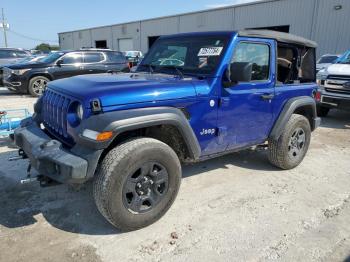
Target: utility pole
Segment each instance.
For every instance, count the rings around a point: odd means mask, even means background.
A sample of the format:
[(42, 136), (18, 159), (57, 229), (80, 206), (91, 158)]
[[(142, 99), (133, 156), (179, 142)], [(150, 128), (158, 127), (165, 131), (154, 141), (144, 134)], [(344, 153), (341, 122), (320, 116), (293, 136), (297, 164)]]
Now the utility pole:
[(3, 7), (2, 10), (2, 25), (4, 37), (5, 45), (5, 47), (8, 47), (7, 41), (7, 37), (6, 30), (8, 25), (5, 20), (4, 11)]

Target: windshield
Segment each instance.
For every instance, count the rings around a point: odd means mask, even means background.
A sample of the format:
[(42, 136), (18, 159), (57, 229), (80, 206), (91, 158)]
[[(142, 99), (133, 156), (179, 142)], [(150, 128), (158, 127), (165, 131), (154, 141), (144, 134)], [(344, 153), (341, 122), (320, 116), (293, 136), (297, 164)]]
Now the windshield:
[(44, 58), (40, 60), (40, 62), (47, 63), (51, 63), (55, 61), (63, 55), (64, 55), (64, 52), (54, 52), (56, 53), (52, 53), (46, 57), (44, 57)]
[(350, 51), (348, 52), (343, 55), (343, 56), (338, 59), (337, 63), (344, 64), (350, 64)]
[(334, 63), (337, 58), (339, 57), (337, 56), (324, 56), (320, 58), (317, 63), (321, 64), (324, 63)]
[(159, 38), (138, 67), (137, 71), (157, 72), (174, 73), (180, 70), (182, 74), (186, 74), (193, 75), (193, 74), (208, 75), (214, 74), (218, 66), (225, 51), (229, 38), (224, 36), (193, 36), (189, 37)]

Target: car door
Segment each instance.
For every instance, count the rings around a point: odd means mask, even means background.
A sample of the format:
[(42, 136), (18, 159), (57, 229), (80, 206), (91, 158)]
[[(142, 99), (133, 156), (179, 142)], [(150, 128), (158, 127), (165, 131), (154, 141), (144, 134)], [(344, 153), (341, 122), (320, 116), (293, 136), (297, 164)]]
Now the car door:
[[(245, 82), (239, 82), (233, 85), (226, 87), (222, 86), (221, 105), (218, 112), (219, 134), (219, 139), (220, 143), (225, 144), (227, 149), (233, 149), (261, 143), (267, 138), (271, 128), (273, 120), (273, 107), (275, 75), (275, 51), (275, 43), (273, 40), (251, 39), (239, 39), (236, 43), (231, 63), (252, 63), (251, 81)], [(230, 73), (235, 75), (235, 72)]]
[(65, 78), (82, 74), (83, 72), (83, 57), (82, 52), (71, 52), (62, 56), (56, 63), (56, 64), (53, 71), (52, 69), (52, 74), (54, 75), (55, 79)]
[(108, 71), (108, 67), (103, 63), (106, 62), (106, 55), (102, 52), (83, 52), (83, 74), (95, 74), (104, 73)]

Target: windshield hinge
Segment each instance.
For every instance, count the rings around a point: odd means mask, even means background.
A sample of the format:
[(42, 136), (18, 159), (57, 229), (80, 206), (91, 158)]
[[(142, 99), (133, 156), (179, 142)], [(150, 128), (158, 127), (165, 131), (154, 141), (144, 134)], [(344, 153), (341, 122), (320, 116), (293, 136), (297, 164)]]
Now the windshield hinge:
[(101, 104), (99, 99), (93, 99), (91, 102), (91, 108), (93, 113), (98, 113), (102, 111)]

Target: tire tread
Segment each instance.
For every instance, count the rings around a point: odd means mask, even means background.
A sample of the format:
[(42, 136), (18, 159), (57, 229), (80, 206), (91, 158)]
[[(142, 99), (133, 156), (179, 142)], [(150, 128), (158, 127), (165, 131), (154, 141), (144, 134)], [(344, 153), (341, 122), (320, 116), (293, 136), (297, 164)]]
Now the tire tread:
[[(110, 198), (110, 190), (111, 182), (114, 171), (118, 164), (130, 155), (130, 153), (148, 144), (152, 144), (156, 143), (163, 147), (165, 146), (169, 151), (176, 158), (180, 167), (180, 163), (175, 152), (166, 144), (158, 140), (151, 138), (146, 138), (142, 137), (128, 140), (120, 144), (114, 148), (110, 150), (99, 167), (94, 181), (93, 192), (94, 198), (98, 209), (103, 216), (114, 226), (123, 230), (133, 230), (137, 228), (127, 226), (122, 223), (118, 223), (115, 218), (113, 218), (108, 205)], [(167, 210), (171, 205), (175, 199), (177, 192), (170, 201), (164, 210)], [(164, 214), (160, 214), (155, 220), (157, 220)], [(118, 186), (122, 186), (121, 184)]]
[[(293, 127), (299, 122), (306, 122), (310, 133), (311, 133), (311, 129), (310, 124), (308, 120), (305, 116), (297, 114), (292, 114), (291, 118), (290, 118), (285, 127), (281, 135), (277, 140), (273, 139), (269, 139), (268, 142), (269, 147), (268, 154), (268, 158), (271, 164), (282, 169), (286, 170), (296, 167), (290, 164), (287, 159), (288, 159), (288, 153), (286, 149), (288, 146), (286, 142), (287, 137)], [(309, 144), (307, 144), (306, 152), (307, 151)], [(302, 161), (303, 157), (302, 157), (300, 162), (298, 164)], [(310, 141), (310, 139), (307, 140)]]

